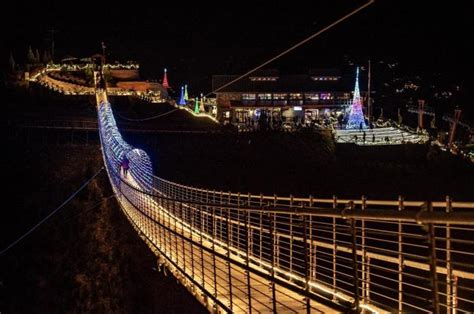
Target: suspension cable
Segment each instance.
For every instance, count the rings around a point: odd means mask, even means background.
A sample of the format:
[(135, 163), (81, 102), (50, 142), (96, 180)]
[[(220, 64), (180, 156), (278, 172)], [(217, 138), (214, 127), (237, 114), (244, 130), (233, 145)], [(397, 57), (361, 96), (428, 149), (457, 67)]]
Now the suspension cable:
[(93, 176), (84, 183), (72, 194), (58, 207), (50, 213), (25, 233), (13, 242), (0, 252), (0, 256), (2, 255), (17, 244), (26, 237), (34, 231), (62, 208), (67, 204), (81, 191), (92, 181), (100, 174), (103, 169), (104, 171), (104, 167), (102, 166)]
[(85, 210), (81, 210), (80, 212), (73, 214), (67, 217), (66, 216), (64, 220), (62, 220), (62, 223), (66, 223), (70, 221), (72, 219), (82, 214), (84, 214), (90, 211), (95, 209), (99, 206), (106, 202), (110, 199), (115, 197), (116, 196), (115, 193), (112, 193), (112, 194), (102, 199), (91, 207)]
[(238, 81), (263, 67), (268, 64), (276, 60), (309, 41), (323, 33), (338, 24), (360, 11), (372, 4), (376, 0), (370, 0), (370, 1), (356, 9), (334, 22), (322, 29), (301, 41), (291, 47), (265, 62), (233, 80), (214, 90), (205, 95), (206, 97), (217, 92), (230, 85)]

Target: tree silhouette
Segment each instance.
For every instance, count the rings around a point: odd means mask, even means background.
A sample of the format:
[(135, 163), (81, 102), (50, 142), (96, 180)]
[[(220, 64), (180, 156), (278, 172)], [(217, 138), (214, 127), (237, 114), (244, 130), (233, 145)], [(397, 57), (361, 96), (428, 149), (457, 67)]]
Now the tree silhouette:
[(9, 68), (11, 72), (14, 72), (15, 70), (16, 64), (14, 59), (13, 56), (12, 52), (10, 52), (9, 63)]
[(35, 54), (35, 63), (40, 63), (41, 61), (40, 54), (38, 49), (36, 49)]
[(49, 62), (51, 59), (49, 52), (46, 49), (43, 53), (43, 57), (42, 62), (45, 64), (49, 63)]
[(31, 64), (35, 63), (35, 56), (31, 47), (30, 45), (28, 48), (27, 57), (27, 61), (30, 65)]

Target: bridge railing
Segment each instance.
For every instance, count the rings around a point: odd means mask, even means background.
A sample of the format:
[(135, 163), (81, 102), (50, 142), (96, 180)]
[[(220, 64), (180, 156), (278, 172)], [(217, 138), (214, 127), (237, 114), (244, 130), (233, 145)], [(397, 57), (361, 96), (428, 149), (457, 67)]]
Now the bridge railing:
[[(323, 299), (384, 309), (431, 312), (436, 305), (444, 310), (454, 309), (473, 309), (474, 303), (470, 297), (474, 284), (474, 268), (468, 264), (474, 257), (474, 242), (468, 235), (474, 231), (472, 210), (473, 203), (453, 202), (448, 198), (445, 202), (428, 203), (399, 200), (395, 201), (349, 200), (283, 197), (220, 192), (188, 187), (155, 177), (153, 193), (143, 197), (153, 199), (156, 203), (165, 202), (163, 209), (172, 208), (173, 214), (189, 225), (196, 227), (217, 249), (227, 251), (232, 261), (232, 256), (258, 268), (270, 277), (270, 285), (276, 282), (288, 284), (293, 292), (308, 296), (312, 300)], [(138, 209), (143, 207), (146, 201), (135, 204)], [(141, 193), (132, 189), (132, 194)]]

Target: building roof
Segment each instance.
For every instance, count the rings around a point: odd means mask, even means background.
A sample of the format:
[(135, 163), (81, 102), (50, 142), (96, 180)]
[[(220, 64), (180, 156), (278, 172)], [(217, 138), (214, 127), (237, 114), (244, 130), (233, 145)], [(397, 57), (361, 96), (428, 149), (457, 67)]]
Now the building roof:
[[(307, 74), (297, 75), (279, 75), (277, 71), (267, 72), (257, 72), (232, 84), (217, 92), (218, 93), (227, 93), (231, 92), (242, 93), (280, 93), (315, 92), (349, 92), (354, 89), (355, 81), (355, 72), (341, 75), (339, 70), (335, 69), (312, 69)], [(212, 88), (214, 90), (237, 78), (239, 75), (213, 75), (212, 80)], [(361, 90), (365, 90), (367, 85), (366, 80), (361, 76), (359, 79)]]

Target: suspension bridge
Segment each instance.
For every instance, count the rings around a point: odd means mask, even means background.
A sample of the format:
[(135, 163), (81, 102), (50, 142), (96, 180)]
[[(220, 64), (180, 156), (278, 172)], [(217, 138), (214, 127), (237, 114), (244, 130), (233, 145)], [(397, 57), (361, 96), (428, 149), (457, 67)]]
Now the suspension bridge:
[[(396, 200), (355, 200), (288, 197), (273, 195), (257, 195), (209, 190), (182, 185), (154, 176), (150, 159), (144, 151), (132, 147), (124, 141), (117, 127), (104, 83), (96, 85), (96, 94), (99, 132), (104, 162), (111, 185), (123, 212), (142, 239), (157, 256), (158, 264), (163, 265), (211, 312), (260, 313), (271, 312), (278, 313), (377, 312), (468, 312), (474, 310), (474, 274), (473, 259), (474, 203), (452, 201), (448, 196), (443, 202), (406, 201), (401, 197)], [(125, 156), (129, 161), (129, 171), (125, 174), (120, 165)], [(100, 72), (95, 71), (96, 82), (103, 82)]]

